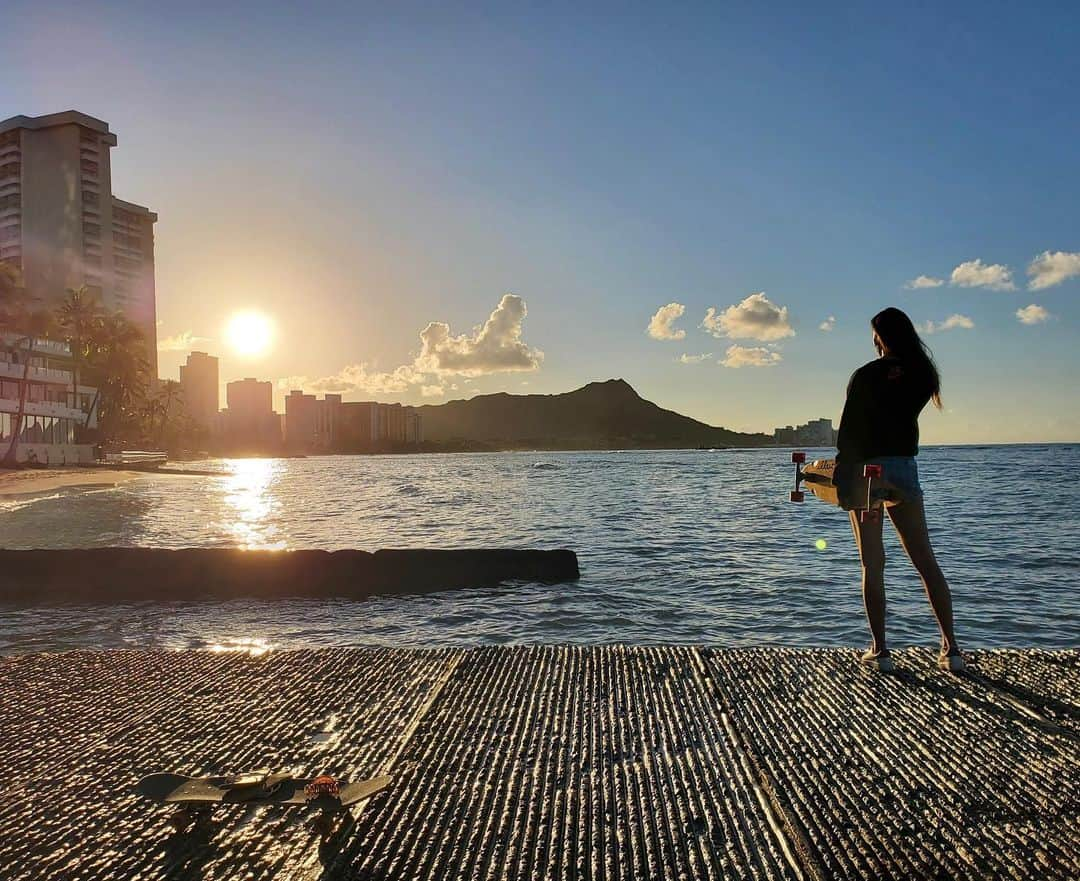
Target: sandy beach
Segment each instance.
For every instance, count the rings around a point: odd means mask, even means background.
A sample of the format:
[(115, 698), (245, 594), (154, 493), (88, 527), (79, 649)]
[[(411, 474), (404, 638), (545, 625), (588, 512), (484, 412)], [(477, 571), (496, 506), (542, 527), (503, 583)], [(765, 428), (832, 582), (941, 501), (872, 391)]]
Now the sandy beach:
[(35, 495), (78, 487), (92, 487), (113, 486), (130, 481), (142, 476), (139, 472), (113, 469), (68, 467), (53, 469), (0, 469), (0, 497)]

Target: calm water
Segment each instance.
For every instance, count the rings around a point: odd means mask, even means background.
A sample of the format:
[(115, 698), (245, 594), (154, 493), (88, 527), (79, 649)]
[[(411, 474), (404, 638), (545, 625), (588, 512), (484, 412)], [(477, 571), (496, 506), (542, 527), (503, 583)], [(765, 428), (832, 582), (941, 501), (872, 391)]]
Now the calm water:
[[(526, 584), (361, 602), (251, 601), (22, 609), (0, 606), (0, 652), (82, 647), (284, 647), (568, 642), (859, 645), (866, 641), (858, 587), (857, 557), (845, 514), (810, 497), (801, 507), (787, 502), (791, 470), (784, 450), (712, 452), (532, 453), (240, 460), (211, 463), (222, 477), (152, 477), (109, 490), (68, 492), (35, 501), (0, 501), (0, 545), (13, 548), (109, 545), (328, 548), (524, 546), (577, 549), (584, 574), (579, 582), (552, 586)], [(920, 463), (934, 542), (954, 590), (960, 638), (968, 647), (1080, 645), (1080, 482), (1080, 445), (925, 448)], [(889, 630), (893, 644), (936, 644), (937, 634), (919, 583), (887, 523)]]

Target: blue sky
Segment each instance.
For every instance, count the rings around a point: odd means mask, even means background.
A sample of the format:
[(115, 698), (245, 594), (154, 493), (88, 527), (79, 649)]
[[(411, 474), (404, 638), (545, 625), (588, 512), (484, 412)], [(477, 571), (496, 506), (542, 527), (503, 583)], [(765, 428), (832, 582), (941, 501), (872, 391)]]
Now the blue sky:
[[(171, 13), (159, 4), (17, 2), (8, 4), (0, 46), (8, 73), (0, 82), (0, 116), (78, 109), (109, 121), (120, 142), (113, 152), (114, 191), (156, 210), (160, 332), (222, 355), (224, 377), (305, 378), (316, 388), (345, 387), (346, 397), (432, 402), (489, 391), (552, 392), (619, 375), (658, 403), (716, 424), (759, 431), (820, 416), (838, 417), (849, 372), (873, 356), (867, 321), (882, 306), (899, 305), (918, 322), (970, 319), (929, 337), (945, 378), (946, 413), (923, 415), (925, 442), (1080, 440), (1080, 274), (1028, 291), (1027, 265), (1049, 250), (1066, 269), (1080, 252), (1080, 177), (1077, 173), (1080, 10), (1073, 4), (813, 4), (591, 5), (247, 4), (189, 4)], [(771, 340), (712, 336), (699, 327), (709, 306), (722, 313), (758, 291), (780, 309), (794, 334)], [(242, 362), (222, 342), (222, 324), (241, 308), (259, 308), (278, 323), (277, 345), (263, 360)], [(520, 339), (475, 333), (508, 292), (527, 305)], [(1013, 290), (949, 284), (954, 269), (973, 260), (1010, 269)], [(655, 340), (645, 332), (653, 313), (669, 302), (683, 305), (680, 340)], [(430, 321), (449, 324), (448, 342), (420, 342)], [(161, 352), (162, 374), (173, 376), (184, 352)], [(1015, 312), (1034, 303), (1046, 319), (1023, 325)], [(903, 285), (922, 274), (946, 283), (915, 291)], [(723, 367), (756, 358), (771, 366)], [(732, 359), (730, 347), (764, 352)], [(713, 355), (686, 365), (680, 355)]]

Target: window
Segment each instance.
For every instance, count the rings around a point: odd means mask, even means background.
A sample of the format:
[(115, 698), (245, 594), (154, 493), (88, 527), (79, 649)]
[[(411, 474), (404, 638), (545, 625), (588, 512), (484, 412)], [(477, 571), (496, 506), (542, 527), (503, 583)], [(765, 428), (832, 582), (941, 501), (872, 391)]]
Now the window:
[(83, 173), (97, 175), (99, 172), (99, 166), (97, 162), (83, 159), (80, 166)]
[(20, 228), (18, 225), (14, 225), (0, 228), (0, 242), (5, 242), (14, 241), (20, 239)]
[(20, 142), (21, 132), (18, 129), (0, 134), (0, 147), (8, 146), (13, 144), (17, 146)]
[(84, 205), (88, 205), (99, 206), (99, 194), (95, 192), (87, 190), (82, 190), (82, 197)]
[(21, 200), (20, 194), (16, 192), (8, 195), (0, 196), (0, 210), (11, 208), (20, 208)]
[(9, 162), (4, 164), (0, 165), (0, 178), (11, 176), (17, 176), (21, 175), (21, 162)]
[(100, 238), (100, 225), (98, 224), (83, 222), (83, 235), (94, 238)]

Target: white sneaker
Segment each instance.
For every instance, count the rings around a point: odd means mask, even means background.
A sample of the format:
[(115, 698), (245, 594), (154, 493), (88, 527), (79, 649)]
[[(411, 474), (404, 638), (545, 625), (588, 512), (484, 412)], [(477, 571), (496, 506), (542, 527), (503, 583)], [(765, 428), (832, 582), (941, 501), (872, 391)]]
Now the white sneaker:
[(895, 669), (895, 665), (890, 653), (888, 650), (880, 652), (874, 652), (873, 649), (867, 649), (860, 657), (860, 663), (866, 666), (873, 668), (882, 673), (892, 673)]

